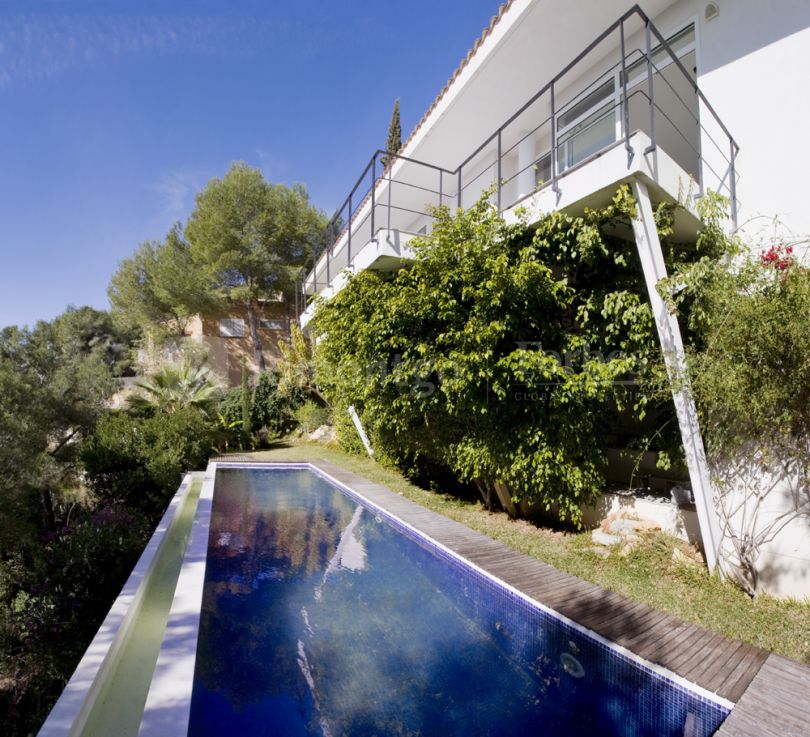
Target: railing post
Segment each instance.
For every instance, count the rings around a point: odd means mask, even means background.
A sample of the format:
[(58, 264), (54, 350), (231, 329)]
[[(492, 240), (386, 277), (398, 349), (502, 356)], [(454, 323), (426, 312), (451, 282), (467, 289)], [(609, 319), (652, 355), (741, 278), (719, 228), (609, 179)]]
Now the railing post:
[(498, 214), (501, 215), (501, 128), (498, 128)]
[(461, 210), (462, 196), (462, 168), (460, 165), (458, 171), (457, 183), (458, 187), (457, 196), (457, 208)]
[(346, 262), (346, 266), (352, 266), (352, 197), (349, 193), (349, 240), (347, 244)]
[(651, 143), (644, 153), (646, 154), (655, 150), (657, 145), (655, 121), (654, 86), (653, 65), (652, 61), (651, 38), (650, 22), (648, 18), (645, 23), (647, 70), (648, 95), (650, 122), (650, 135)]
[(558, 166), (557, 126), (556, 116), (555, 95), (555, 89), (553, 80), (549, 86), (550, 94), (551, 118), (551, 159), (552, 191), (559, 197), (561, 191), (559, 188), (557, 180)]
[(736, 232), (738, 225), (738, 208), (736, 192), (736, 151), (737, 147), (734, 139), (730, 139), (730, 188), (731, 210), (732, 222)]
[(327, 287), (331, 286), (331, 254), (332, 248), (331, 244), (327, 246), (327, 258), (326, 262), (327, 282)]
[(621, 63), (622, 97), (622, 113), (623, 131), (625, 142), (625, 146), (628, 156), (628, 168), (633, 160), (633, 150), (630, 143), (629, 112), (627, 89), (626, 53), (625, 46), (624, 18), (619, 23), (620, 35)]
[(372, 173), (371, 196), (371, 239), (373, 240), (376, 234), (375, 223), (376, 195), (376, 164), (377, 152), (374, 153), (372, 160)]

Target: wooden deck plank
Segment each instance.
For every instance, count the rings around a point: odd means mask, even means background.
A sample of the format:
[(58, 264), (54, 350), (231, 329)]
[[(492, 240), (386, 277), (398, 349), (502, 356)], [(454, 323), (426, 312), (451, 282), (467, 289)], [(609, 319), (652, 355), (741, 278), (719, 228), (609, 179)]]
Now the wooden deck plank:
[(767, 656), (759, 649), (746, 644), (741, 650), (736, 662), (728, 671), (718, 687), (716, 692), (724, 695), (732, 701), (739, 699), (745, 689), (750, 683)]
[(617, 606), (605, 619), (601, 621), (596, 629), (601, 634), (613, 640), (628, 629), (637, 618), (642, 616), (647, 612), (652, 610), (646, 605), (639, 602), (632, 602), (630, 606), (618, 608)]
[(717, 737), (808, 737), (810, 733), (810, 700), (807, 695), (810, 682), (810, 667), (771, 653), (729, 716), (717, 732)]
[(688, 639), (679, 641), (677, 645), (670, 646), (670, 641), (666, 640), (667, 650), (664, 659), (669, 667), (686, 676), (688, 664), (696, 657), (705, 657), (707, 653), (711, 651), (709, 646), (716, 634), (693, 624), (690, 628), (692, 634)]
[(722, 682), (723, 675), (726, 671), (727, 667), (730, 662), (734, 662), (743, 645), (741, 641), (734, 641), (733, 647), (728, 647), (713, 653), (705, 658), (705, 666), (703, 669), (695, 668), (695, 677), (701, 679), (700, 682), (704, 684), (706, 688), (715, 692)]

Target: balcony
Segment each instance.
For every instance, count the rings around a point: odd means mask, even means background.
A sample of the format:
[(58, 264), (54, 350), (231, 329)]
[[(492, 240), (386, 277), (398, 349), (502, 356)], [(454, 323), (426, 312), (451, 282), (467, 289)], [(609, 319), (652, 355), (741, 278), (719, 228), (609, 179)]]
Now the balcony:
[(637, 5), (617, 20), (452, 169), (402, 153), (396, 156), (377, 150), (328, 226), (323, 249), (314, 256), (311, 269), (299, 284), (297, 308), (302, 327), (313, 317), (318, 297), (328, 299), (345, 286), (350, 275), (366, 269), (394, 270), (412, 255), (407, 243), (417, 236), (430, 236), (436, 206), (468, 208), (490, 187), (493, 206), (509, 220), (517, 207), (527, 208), (531, 219), (556, 208), (573, 212), (607, 203), (620, 184), (638, 176), (645, 181), (654, 200), (685, 203), (675, 223), (680, 236), (693, 239), (699, 223), (689, 206), (708, 189), (720, 192), (730, 198), (732, 219), (736, 226), (736, 143), (698, 87), (694, 74), (696, 51), (694, 25), (686, 25), (665, 38)]

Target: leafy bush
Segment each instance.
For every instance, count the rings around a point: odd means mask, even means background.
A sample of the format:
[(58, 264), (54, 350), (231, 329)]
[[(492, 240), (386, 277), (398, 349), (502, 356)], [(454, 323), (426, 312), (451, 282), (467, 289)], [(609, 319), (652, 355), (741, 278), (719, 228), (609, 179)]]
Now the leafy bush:
[[(295, 410), (303, 401), (303, 392), (296, 387), (291, 387), (286, 391), (279, 391), (279, 374), (274, 368), (259, 374), (252, 392), (250, 413), (252, 422), (251, 431), (257, 434), (264, 430), (268, 438), (277, 438), (290, 431), (296, 425)], [(242, 419), (242, 389), (237, 387), (228, 391), (220, 402), (218, 410), (225, 424), (239, 427)]]
[(230, 425), (238, 426), (237, 423), (241, 423), (242, 419), (242, 412), (241, 387), (233, 387), (226, 391), (219, 403), (217, 411), (222, 417), (223, 421)]
[(39, 545), (19, 548), (0, 563), (0, 613), (0, 631), (3, 673), (15, 673), (12, 691), (4, 690), (0, 702), (0, 720), (8, 729), (5, 734), (22, 736), (34, 733), (51, 703), (55, 700), (103, 619), (141, 552), (149, 527), (120, 506), (100, 508), (93, 513), (77, 510), (70, 525), (44, 536)]
[(311, 433), (323, 425), (329, 423), (331, 413), (329, 409), (318, 404), (311, 400), (308, 400), (295, 411), (295, 418), (302, 431), (306, 433)]
[(790, 245), (776, 243), (757, 257), (749, 255), (719, 263), (696, 263), (675, 273), (661, 288), (674, 308), (689, 316), (698, 341), (688, 355), (691, 381), (713, 472), (714, 502), (724, 539), (723, 567), (749, 595), (759, 594), (761, 569), (758, 561), (764, 546), (772, 542), (788, 524), (801, 517), (810, 517), (810, 295), (810, 272), (795, 259)]
[(700, 305), (700, 322), (694, 325), (700, 337), (700, 350), (690, 351), (690, 374), (712, 450), (724, 455), (738, 452), (754, 443), (760, 448), (764, 445), (810, 447), (810, 273), (793, 258), (791, 247), (775, 245), (758, 257), (750, 256), (723, 264), (685, 269), (671, 277), (666, 287), (676, 282), (683, 288), (670, 300), (682, 313), (692, 302)]
[(265, 428), (270, 438), (278, 437), (293, 429), (295, 422), (295, 410), (302, 400), (299, 391), (279, 392), (279, 375), (276, 369), (263, 372), (258, 378), (253, 393), (252, 417), (254, 431)]
[[(606, 448), (614, 441), (610, 425), (621, 413), (640, 423), (655, 399), (642, 383), (652, 366), (661, 364), (658, 342), (634, 243), (616, 235), (626, 231), (637, 207), (626, 189), (621, 189), (610, 206), (575, 217), (554, 211), (532, 226), (504, 223), (484, 197), (474, 208), (456, 215), (438, 208), (432, 236), (413, 240), (414, 262), (392, 277), (366, 271), (350, 279), (346, 288), (320, 307), (313, 324), (319, 340), (316, 353), (317, 381), (342, 425), (337, 434), (357, 446), (343, 409), (352, 403), (359, 411), (376, 452), (395, 459), (400, 467), (415, 474), (425, 462), (451, 469), (461, 481), (475, 484), (488, 504), (499, 503), (514, 514), (514, 498), (549, 509), (554, 505), (563, 517), (577, 522), (581, 505), (605, 487)], [(669, 260), (690, 260), (690, 249), (669, 243)], [(658, 209), (659, 231), (670, 233), (670, 211)]]
[(82, 456), (88, 484), (99, 498), (107, 502), (121, 502), (129, 508), (156, 515), (165, 505), (167, 496), (177, 488), (184, 472), (204, 467), (213, 447), (213, 428), (211, 422), (195, 409), (185, 407), (168, 415), (162, 414), (144, 418), (121, 414), (110, 414), (101, 419), (92, 438), (84, 446)]

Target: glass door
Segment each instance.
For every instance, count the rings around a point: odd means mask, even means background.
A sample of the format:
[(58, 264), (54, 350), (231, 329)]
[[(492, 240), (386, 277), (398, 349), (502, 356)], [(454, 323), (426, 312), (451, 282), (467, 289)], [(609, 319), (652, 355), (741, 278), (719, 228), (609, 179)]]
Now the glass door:
[(557, 161), (559, 174), (617, 140), (615, 95), (616, 91), (615, 77), (612, 77), (571, 104), (557, 116), (557, 134), (558, 146)]

